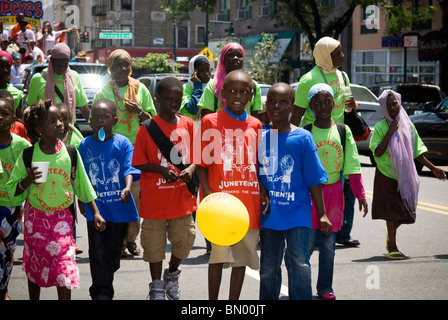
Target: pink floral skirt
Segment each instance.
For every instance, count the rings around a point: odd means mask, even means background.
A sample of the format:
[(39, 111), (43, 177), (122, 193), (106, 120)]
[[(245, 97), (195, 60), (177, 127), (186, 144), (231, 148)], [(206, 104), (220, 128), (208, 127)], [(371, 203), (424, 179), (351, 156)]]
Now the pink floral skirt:
[(79, 271), (76, 263), (75, 244), (73, 233), (73, 215), (69, 208), (60, 211), (52, 212), (47, 212), (41, 211), (29, 206), (29, 214), (24, 221), (25, 230), (24, 235), (24, 248), (22, 268), (30, 281), (41, 287), (53, 287), (51, 286), (66, 287), (72, 289), (79, 287)]

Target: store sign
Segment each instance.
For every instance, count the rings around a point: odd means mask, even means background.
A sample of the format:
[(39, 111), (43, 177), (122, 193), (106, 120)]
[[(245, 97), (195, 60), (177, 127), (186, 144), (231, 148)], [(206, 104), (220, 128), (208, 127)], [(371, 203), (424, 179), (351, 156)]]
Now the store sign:
[(441, 59), (441, 57), (445, 57), (448, 53), (448, 33), (443, 33), (439, 31), (433, 31), (426, 34), (420, 38), (419, 44), (419, 48), (418, 53), (419, 61), (437, 61)]
[(403, 37), (401, 36), (386, 36), (382, 37), (382, 47), (403, 47)]
[(403, 40), (405, 48), (406, 47), (417, 47), (418, 45), (418, 37), (417, 35), (414, 35), (410, 36), (404, 36), (404, 40)]

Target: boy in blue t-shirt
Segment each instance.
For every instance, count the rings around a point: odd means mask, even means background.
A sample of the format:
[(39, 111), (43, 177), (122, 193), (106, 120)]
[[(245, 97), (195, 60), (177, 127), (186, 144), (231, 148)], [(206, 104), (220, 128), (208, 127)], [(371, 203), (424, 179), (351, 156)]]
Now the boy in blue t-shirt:
[[(289, 114), (294, 101), (294, 91), (287, 83), (277, 83), (271, 87), (268, 93), (266, 102), (267, 112), (274, 127), (264, 133), (259, 145), (259, 174), (262, 202), (266, 203), (266, 208), (262, 214), (262, 223), (260, 233), (261, 254), (260, 263), (260, 300), (275, 300), (279, 298), (281, 283), (281, 264), (284, 252), (288, 277), (289, 299), (312, 299), (311, 282), (311, 274), (308, 249), (311, 224), (311, 196), (314, 200), (320, 217), (320, 224), (324, 232), (330, 232), (331, 224), (326, 215), (321, 186), (328, 178), (324, 168), (318, 156), (316, 147), (310, 133), (291, 124), (289, 120)], [(288, 246), (285, 252), (285, 242)]]
[(102, 216), (106, 222), (106, 229), (100, 232), (94, 228), (92, 211), (85, 205), (88, 230), (90, 267), (92, 279), (92, 286), (88, 289), (93, 300), (98, 299), (107, 300), (112, 299), (114, 294), (113, 283), (114, 272), (119, 269), (122, 244), (127, 231), (128, 222), (138, 221), (139, 217), (131, 192), (131, 187), (133, 180), (133, 175), (139, 175), (140, 171), (132, 167), (133, 146), (129, 139), (122, 135), (112, 133), (112, 127), (117, 123), (117, 108), (114, 102), (106, 99), (100, 99), (94, 103), (91, 110), (90, 121), (94, 134), (82, 140), (78, 149), (97, 196), (95, 201)]

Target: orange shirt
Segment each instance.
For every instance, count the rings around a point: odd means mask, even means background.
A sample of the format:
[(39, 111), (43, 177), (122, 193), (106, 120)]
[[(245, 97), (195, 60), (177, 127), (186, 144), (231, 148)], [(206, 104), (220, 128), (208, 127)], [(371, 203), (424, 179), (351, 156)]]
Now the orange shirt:
[[(162, 175), (152, 172), (146, 172), (142, 171), (141, 174), (140, 184), (141, 188), (140, 217), (147, 219), (171, 219), (190, 214), (197, 209), (197, 205), (196, 198), (190, 194), (184, 181), (180, 179), (173, 183), (167, 183), (164, 179)], [(191, 163), (189, 154), (193, 147), (194, 125), (193, 120), (184, 116), (180, 116), (180, 121), (176, 124), (170, 124), (162, 120), (158, 115), (152, 118), (159, 126), (165, 134), (181, 152), (182, 157), (186, 159), (183, 163)], [(143, 165), (148, 163), (167, 167), (178, 174), (180, 174), (180, 170), (164, 158), (160, 151), (144, 126), (142, 125), (138, 128), (134, 150), (132, 165)]]
[(201, 122), (200, 136), (201, 140), (200, 155), (195, 153), (194, 158), (194, 162), (199, 165), (207, 168), (207, 172), (209, 187), (212, 193), (217, 192), (226, 192), (232, 194), (244, 203), (249, 213), (250, 219), (250, 229), (260, 229), (261, 204), (259, 187), (257, 174), (258, 170), (257, 159), (258, 143), (261, 137), (262, 129), (261, 121), (252, 116), (248, 116), (246, 120), (241, 121), (233, 118), (228, 114), (226, 110), (223, 109), (215, 113), (210, 114), (203, 118)]

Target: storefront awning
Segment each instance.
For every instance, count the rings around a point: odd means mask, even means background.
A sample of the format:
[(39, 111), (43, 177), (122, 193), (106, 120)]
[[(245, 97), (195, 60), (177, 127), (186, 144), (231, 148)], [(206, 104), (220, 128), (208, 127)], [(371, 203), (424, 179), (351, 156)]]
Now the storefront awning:
[(271, 63), (278, 63), (281, 59), (288, 48), (290, 44), (296, 33), (296, 31), (287, 31), (283, 32), (280, 32), (277, 36), (275, 41), (278, 43), (278, 52), (269, 59), (270, 64)]

